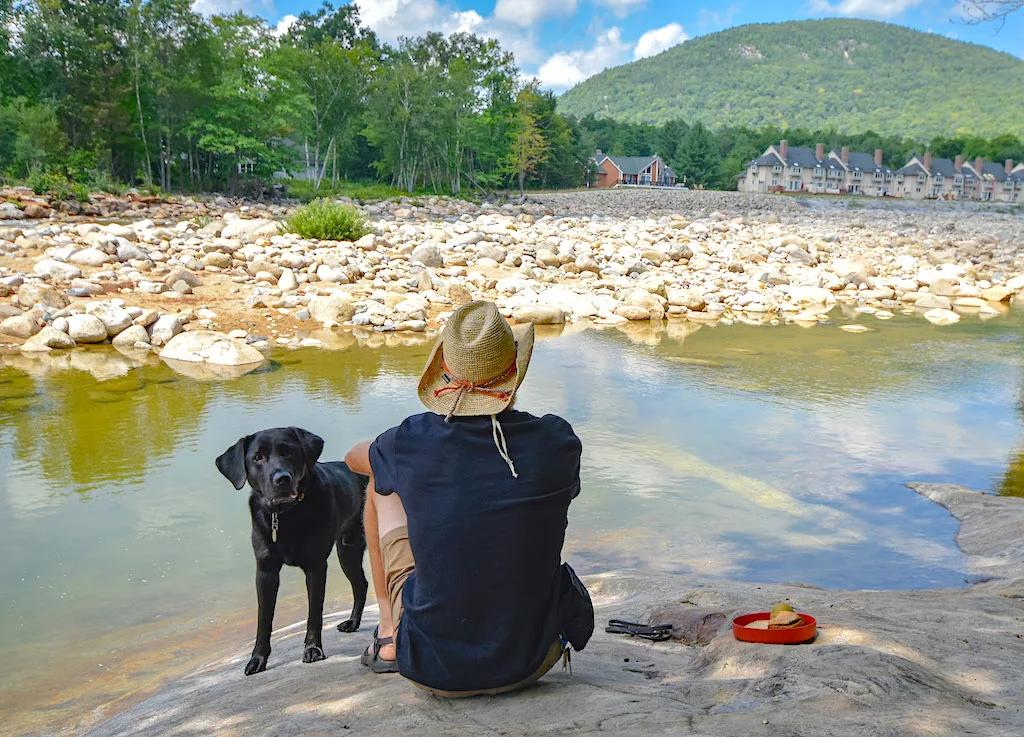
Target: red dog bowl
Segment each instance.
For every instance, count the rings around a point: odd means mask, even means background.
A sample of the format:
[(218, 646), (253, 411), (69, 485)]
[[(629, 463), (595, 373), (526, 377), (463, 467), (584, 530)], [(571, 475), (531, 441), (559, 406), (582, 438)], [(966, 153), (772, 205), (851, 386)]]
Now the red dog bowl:
[(769, 630), (756, 629), (745, 626), (755, 621), (771, 619), (771, 612), (757, 612), (736, 617), (733, 621), (733, 630), (735, 638), (742, 641), (766, 644), (797, 644), (811, 641), (816, 637), (817, 633), (816, 619), (812, 616), (801, 612), (796, 613), (805, 621), (803, 625), (793, 628)]

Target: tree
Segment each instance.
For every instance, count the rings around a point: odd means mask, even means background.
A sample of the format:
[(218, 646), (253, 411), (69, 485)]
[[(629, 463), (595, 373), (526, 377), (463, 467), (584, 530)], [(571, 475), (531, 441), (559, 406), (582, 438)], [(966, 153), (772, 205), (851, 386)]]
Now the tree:
[(527, 175), (535, 172), (538, 166), (547, 159), (549, 146), (537, 124), (537, 116), (534, 109), (541, 100), (535, 87), (531, 85), (524, 88), (518, 95), (516, 119), (512, 142), (506, 161), (507, 168), (516, 175), (521, 194), (525, 194), (525, 182)]
[(706, 186), (715, 181), (718, 176), (721, 157), (718, 146), (712, 133), (701, 124), (697, 123), (691, 127), (681, 142), (674, 167), (679, 175), (685, 177), (685, 181), (691, 185)]
[(974, 24), (998, 20), (1002, 24), (1012, 14), (1024, 8), (1024, 0), (961, 0), (962, 15), (967, 23)]

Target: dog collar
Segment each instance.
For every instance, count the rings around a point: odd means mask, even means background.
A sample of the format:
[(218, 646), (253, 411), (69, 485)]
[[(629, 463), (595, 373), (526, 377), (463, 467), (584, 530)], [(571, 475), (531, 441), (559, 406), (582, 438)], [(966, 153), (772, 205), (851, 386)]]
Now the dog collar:
[[(272, 542), (276, 543), (278, 538), (279, 523), (278, 512), (272, 512), (271, 528), (272, 536)], [(296, 498), (296, 503), (303, 501), (304, 497), (304, 491)]]

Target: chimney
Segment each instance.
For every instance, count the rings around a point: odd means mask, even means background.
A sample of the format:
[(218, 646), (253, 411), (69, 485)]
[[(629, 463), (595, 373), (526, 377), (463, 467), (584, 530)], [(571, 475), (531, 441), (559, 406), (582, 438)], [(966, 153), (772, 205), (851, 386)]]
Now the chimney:
[(1009, 175), (1013, 169), (1014, 163), (1013, 159), (1007, 159), (1005, 162), (1005, 172)]
[(876, 149), (874, 153), (874, 162), (877, 167), (881, 167), (883, 158), (883, 149)]
[(785, 161), (787, 160), (788, 152), (788, 140), (784, 139), (780, 141), (780, 146), (779, 151), (781, 158)]
[(932, 155), (930, 151), (926, 151), (923, 158), (923, 164), (925, 169), (930, 173), (932, 168)]
[(983, 157), (978, 156), (976, 159), (974, 165), (975, 171), (980, 178), (983, 172), (984, 162)]
[(954, 167), (957, 172), (960, 172), (963, 168), (964, 158), (962, 154), (960, 155), (956, 155), (954, 163)]
[(822, 161), (824, 158), (824, 145), (821, 143), (816, 144), (815, 154), (817, 161)]
[(849, 163), (849, 147), (845, 146), (841, 150), (841, 159), (844, 165)]
[(603, 155), (603, 153), (601, 149), (597, 149), (596, 152), (596, 156), (598, 156), (599, 157)]

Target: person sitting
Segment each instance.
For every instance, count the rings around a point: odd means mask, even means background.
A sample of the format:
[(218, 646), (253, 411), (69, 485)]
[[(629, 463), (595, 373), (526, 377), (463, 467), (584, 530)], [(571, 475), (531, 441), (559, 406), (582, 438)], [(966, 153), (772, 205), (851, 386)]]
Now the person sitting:
[(581, 443), (568, 422), (552, 414), (539, 417), (513, 409), (516, 393), (525, 377), (534, 345), (534, 325), (511, 328), (493, 303), (477, 301), (463, 306), (452, 315), (433, 349), (419, 383), (418, 396), (428, 410), (351, 449), (345, 460), (354, 471), (370, 476), (365, 512), (365, 527), (374, 586), (380, 606), (380, 624), (361, 661), (377, 673), (398, 672), (414, 684), (440, 696), (458, 697), (514, 691), (536, 681), (553, 667), (564, 652), (558, 603), (564, 574), (560, 567), (569, 504), (580, 492)]

